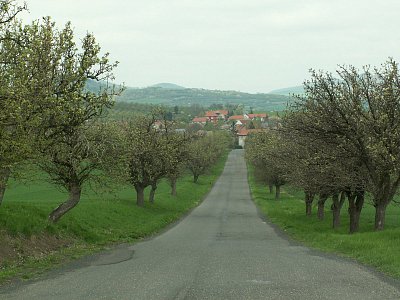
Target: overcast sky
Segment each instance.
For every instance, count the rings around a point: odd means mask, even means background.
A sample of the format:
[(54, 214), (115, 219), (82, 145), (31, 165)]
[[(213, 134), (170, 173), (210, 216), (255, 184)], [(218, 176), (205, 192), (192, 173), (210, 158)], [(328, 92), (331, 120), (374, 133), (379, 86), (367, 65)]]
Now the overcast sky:
[(27, 20), (49, 15), (61, 26), (67, 21), (71, 21), (77, 35), (81, 36), (88, 31), (94, 33), (103, 50), (110, 52), (113, 59), (121, 61), (116, 73), (118, 81), (134, 87), (141, 87), (163, 82), (170, 82), (188, 87), (255, 92), (267, 92), (274, 89), (299, 85), (308, 77), (310, 68), (334, 71), (338, 64), (367, 65), (379, 65), (389, 57), (400, 60), (400, 0), (290, 0), (98, 0), (94, 1), (74, 0), (26, 0), (30, 11), (22, 16)]

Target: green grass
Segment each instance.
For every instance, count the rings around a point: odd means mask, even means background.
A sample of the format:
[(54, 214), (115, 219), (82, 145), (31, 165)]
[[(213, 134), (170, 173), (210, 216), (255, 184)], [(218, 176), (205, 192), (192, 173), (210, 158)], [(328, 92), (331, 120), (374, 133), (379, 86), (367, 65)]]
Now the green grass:
[(52, 224), (47, 221), (47, 217), (50, 211), (66, 199), (66, 194), (54, 188), (51, 184), (41, 181), (26, 185), (22, 184), (13, 184), (6, 193), (3, 204), (0, 208), (0, 231), (22, 242), (36, 236), (52, 235), (70, 241), (70, 246), (62, 248), (41, 258), (33, 257), (24, 257), (19, 262), (12, 261), (0, 267), (0, 282), (13, 277), (29, 277), (38, 272), (51, 268), (60, 263), (98, 250), (115, 243), (133, 242), (139, 239), (156, 233), (181, 217), (188, 211), (198, 205), (209, 191), (223, 169), (227, 155), (224, 156), (209, 173), (200, 177), (198, 183), (194, 184), (190, 175), (185, 176), (178, 181), (176, 199), (170, 195), (170, 186), (165, 182), (161, 182), (157, 190), (155, 198), (155, 204), (146, 203), (144, 208), (136, 207), (136, 195), (133, 187), (126, 186), (111, 194), (102, 194), (89, 191), (84, 194), (79, 205), (69, 212), (56, 224)]
[(269, 194), (266, 187), (256, 183), (253, 176), (251, 167), (249, 167), (249, 181), (254, 201), (271, 222), (276, 224), (292, 238), (299, 241), (305, 245), (328, 252), (332, 252), (340, 255), (355, 259), (360, 262), (373, 267), (380, 271), (400, 279), (400, 207), (396, 205), (391, 205), (387, 208), (385, 230), (378, 232), (374, 232), (374, 208), (368, 200), (361, 213), (360, 224), (360, 232), (350, 235), (348, 231), (349, 223), (346, 204), (341, 210), (341, 227), (336, 231), (332, 229), (332, 215), (330, 210), (331, 202), (327, 201), (325, 211), (325, 218), (322, 222), (316, 218), (316, 205), (314, 201), (313, 214), (310, 218), (305, 215), (304, 197), (302, 192), (289, 187), (284, 187), (279, 200), (275, 200), (273, 195)]

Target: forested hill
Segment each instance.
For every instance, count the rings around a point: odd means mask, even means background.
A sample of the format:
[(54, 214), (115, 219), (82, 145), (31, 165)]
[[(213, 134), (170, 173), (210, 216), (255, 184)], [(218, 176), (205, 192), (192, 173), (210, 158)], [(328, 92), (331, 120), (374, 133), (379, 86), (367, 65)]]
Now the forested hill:
[(157, 87), (167, 89), (185, 89), (185, 87), (181, 86), (171, 83), (159, 83), (151, 86), (152, 87)]
[[(145, 88), (126, 88), (122, 95), (117, 97), (115, 100), (133, 103), (159, 104), (169, 106), (189, 106), (196, 104), (204, 107), (208, 107), (212, 104), (241, 104), (246, 108), (252, 108), (253, 110), (272, 111), (284, 110), (287, 106), (287, 102), (293, 100), (289, 96), (273, 94), (253, 94), (234, 91), (225, 91), (190, 88), (169, 88), (173, 85), (171, 83), (167, 88), (158, 85)], [(97, 83), (89, 80), (87, 87), (90, 90), (97, 90), (102, 83)]]
[(304, 94), (304, 90), (303, 86), (293, 86), (295, 87), (291, 87), (279, 89), (277, 89), (269, 92), (272, 94), (276, 94), (289, 96), (294, 94), (296, 95), (300, 94)]
[(126, 89), (122, 95), (116, 99), (120, 101), (155, 104), (160, 104), (172, 106), (188, 106), (193, 104), (197, 104), (206, 107), (216, 103), (229, 104), (242, 104), (246, 107), (251, 107), (256, 110), (264, 110), (268, 111), (275, 110), (282, 110), (286, 108), (286, 103), (292, 99), (288, 96), (269, 94), (252, 94), (233, 91), (226, 91), (199, 89), (188, 88), (184, 89), (166, 89), (158, 87), (149, 87), (138, 89), (130, 88)]

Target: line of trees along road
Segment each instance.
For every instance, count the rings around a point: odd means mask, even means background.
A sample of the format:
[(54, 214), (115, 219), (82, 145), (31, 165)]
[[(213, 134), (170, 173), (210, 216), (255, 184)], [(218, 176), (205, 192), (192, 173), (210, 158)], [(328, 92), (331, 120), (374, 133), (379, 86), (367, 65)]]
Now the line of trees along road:
[[(189, 160), (189, 145), (213, 140), (207, 152), (210, 157), (208, 167), (210, 167), (226, 148), (226, 139), (206, 137), (191, 137), (177, 134), (168, 124), (160, 131), (153, 128), (155, 118), (165, 117), (165, 113), (158, 111), (153, 113), (151, 117), (144, 117), (129, 121), (112, 122), (103, 118), (104, 114), (114, 103), (114, 97), (123, 91), (123, 87), (113, 85), (113, 71), (119, 63), (110, 61), (109, 53), (101, 54), (101, 49), (92, 34), (87, 34), (82, 38), (79, 47), (75, 42), (75, 35), (69, 22), (60, 30), (49, 16), (26, 25), (18, 18), (18, 14), (27, 8), (12, 0), (0, 1), (0, 205), (11, 176), (17, 178), (24, 169), (23, 165), (36, 165), (47, 174), (50, 181), (68, 192), (69, 197), (49, 214), (49, 221), (56, 222), (79, 203), (83, 189), (95, 182), (105, 185), (113, 177), (134, 185), (137, 192), (137, 205), (144, 205), (143, 190), (148, 186), (152, 187), (150, 202), (154, 201), (154, 196), (158, 181), (162, 178), (169, 177), (173, 188), (172, 193), (176, 193), (176, 181), (182, 173), (182, 168)], [(96, 91), (89, 91), (86, 87), (87, 80), (102, 81), (101, 88)]]
[(101, 90), (96, 93), (85, 91), (85, 84), (88, 79), (108, 82), (114, 78), (112, 72), (118, 62), (110, 62), (108, 53), (101, 55), (100, 48), (92, 34), (87, 34), (82, 38), (80, 46), (76, 45), (73, 31), (69, 22), (60, 30), (49, 16), (26, 25), (16, 18), (17, 13), (25, 8), (16, 6), (15, 1), (0, 1), (1, 15), (10, 16), (0, 29), (0, 96), (1, 100), (0, 121), (0, 203), (2, 199), (9, 177), (17, 174), (18, 166), (25, 162), (34, 163), (47, 173), (53, 183), (66, 189), (69, 194), (69, 199), (54, 210), (49, 217), (51, 221), (56, 221), (79, 202), (82, 186), (91, 176), (99, 164), (103, 146), (94, 130), (96, 120), (101, 116), (104, 109), (113, 106), (113, 96), (119, 93), (122, 89), (115, 89), (114, 85), (108, 84)]
[(324, 218), (324, 206), (327, 199), (332, 196), (333, 228), (339, 227), (340, 221), (340, 211), (346, 199), (348, 200), (348, 210), (350, 218), (350, 233), (358, 231), (360, 215), (364, 204), (366, 194), (370, 195), (375, 209), (375, 229), (381, 231), (384, 227), (386, 207), (392, 202), (400, 184), (400, 79), (397, 62), (390, 59), (378, 68), (365, 67), (360, 70), (352, 66), (340, 66), (335, 74), (311, 71), (311, 79), (304, 83), (305, 94), (296, 97), (296, 101), (289, 109), (283, 119), (282, 128), (273, 132), (261, 134), (250, 138), (247, 144), (247, 156), (255, 166), (258, 179), (270, 184), (276, 184), (273, 178), (278, 177), (304, 190), (305, 194), (306, 214), (310, 216), (313, 200), (318, 195), (318, 218)]
[[(123, 182), (132, 185), (136, 192), (137, 206), (143, 206), (145, 201), (144, 196), (144, 191), (147, 187), (151, 187), (149, 202), (153, 204), (158, 182), (162, 179), (166, 179), (170, 182), (172, 195), (176, 195), (176, 182), (184, 173), (186, 168), (192, 172), (194, 177), (194, 182), (217, 162), (232, 143), (229, 133), (223, 132), (211, 132), (203, 136), (174, 131), (174, 123), (166, 120), (164, 112), (157, 111), (150, 116), (139, 117), (128, 121), (118, 122), (116, 137), (120, 137), (114, 140), (113, 145), (118, 148), (118, 154), (106, 163), (106, 172)], [(163, 126), (160, 130), (153, 127), (155, 121), (162, 119)], [(196, 160), (201, 156), (203, 160)]]

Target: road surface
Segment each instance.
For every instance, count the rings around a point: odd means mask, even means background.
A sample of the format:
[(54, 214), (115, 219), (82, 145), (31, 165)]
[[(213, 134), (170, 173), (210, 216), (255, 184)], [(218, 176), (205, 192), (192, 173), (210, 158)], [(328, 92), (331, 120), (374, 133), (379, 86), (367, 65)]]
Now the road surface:
[(122, 247), (100, 255), (68, 270), (54, 273), (39, 281), (22, 284), (4, 289), (0, 293), (0, 299), (145, 299), (319, 299), (400, 299), (399, 285), (397, 281), (388, 279), (348, 260), (322, 254), (294, 243), (276, 233), (274, 229), (260, 218), (250, 196), (245, 163), (242, 150), (233, 150), (229, 156), (223, 173), (203, 203), (177, 225), (155, 238), (132, 245)]

